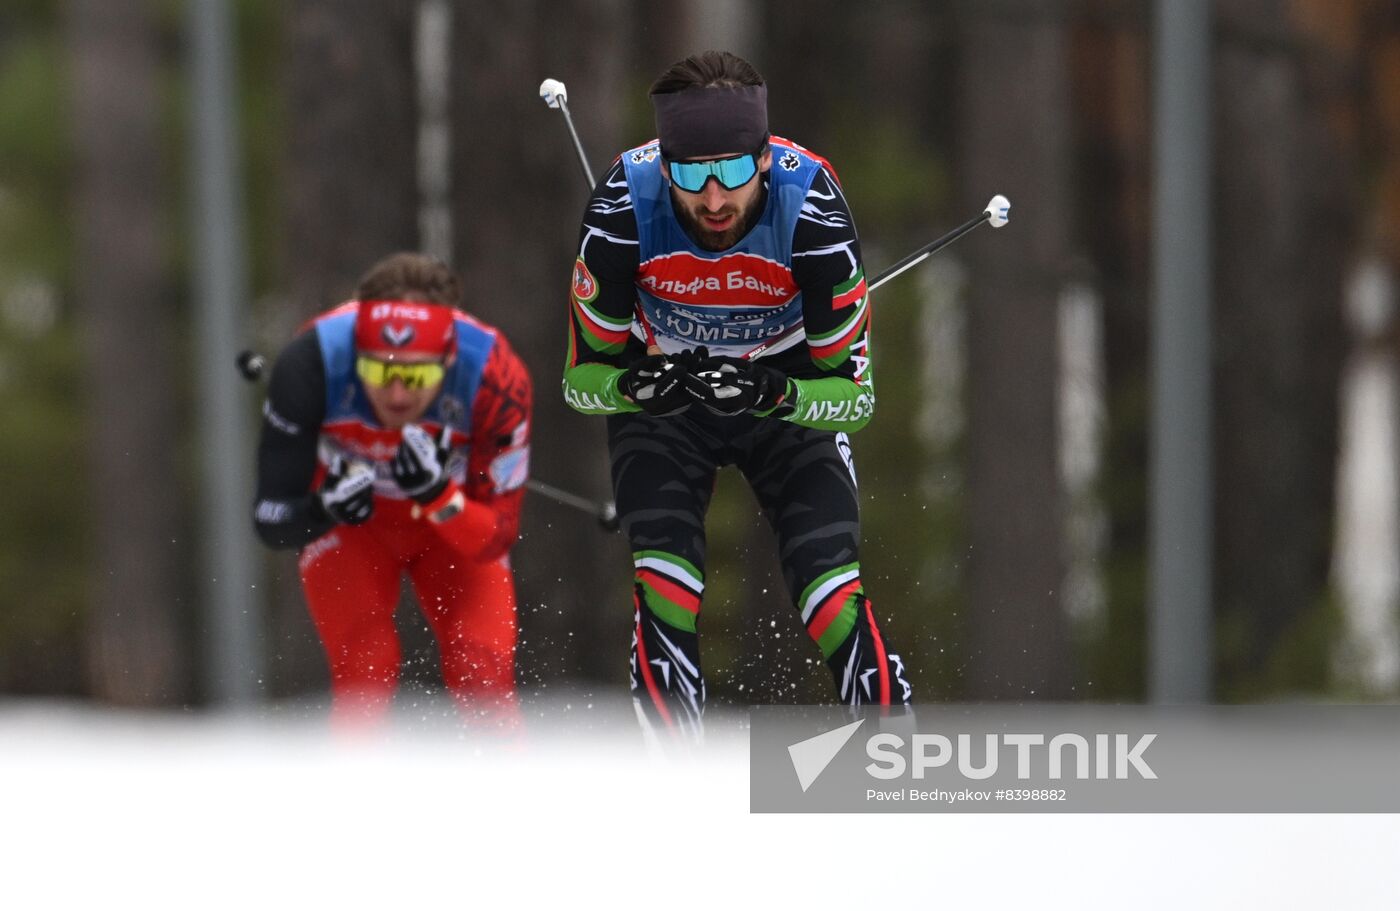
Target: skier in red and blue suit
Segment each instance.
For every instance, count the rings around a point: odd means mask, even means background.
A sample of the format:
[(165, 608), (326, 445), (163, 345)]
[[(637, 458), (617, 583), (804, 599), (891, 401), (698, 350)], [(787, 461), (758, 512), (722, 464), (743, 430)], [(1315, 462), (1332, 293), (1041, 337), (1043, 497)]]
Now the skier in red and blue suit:
[(508, 553), (516, 538), (527, 472), (532, 388), (527, 372), (500, 332), (458, 309), (461, 282), (449, 268), (431, 257), (402, 252), (379, 262), (361, 280), (355, 299), (314, 319), (276, 359), (269, 384), (259, 449), (255, 528), (269, 547), (300, 549), (298, 567), (307, 603), (330, 664), (334, 719), (379, 718), (388, 706), (400, 674), (401, 649), (394, 622), (402, 574), (407, 574), (439, 646), (444, 681), (469, 718), (511, 726), (519, 719), (513, 669), (517, 633), (514, 585)]
[(869, 300), (855, 227), (834, 171), (824, 159), (767, 131), (766, 85), (751, 65), (730, 53), (711, 51), (679, 61), (650, 89), (660, 138), (623, 153), (596, 187), (584, 215), (571, 292), (570, 344), (563, 385), (568, 404), (583, 413), (606, 415), (618, 516), (632, 546), (634, 567), (633, 694), (645, 717), (682, 732), (699, 731), (706, 695), (699, 651), (698, 622), (704, 587), (705, 517), (718, 468), (732, 463), (745, 475), (778, 538), (784, 578), (803, 623), (833, 674), (839, 699), (846, 704), (907, 704), (912, 696), (901, 657), (890, 649), (878, 625), (859, 570), (859, 502), (848, 434), (865, 425), (874, 410), (874, 389), (869, 346)]

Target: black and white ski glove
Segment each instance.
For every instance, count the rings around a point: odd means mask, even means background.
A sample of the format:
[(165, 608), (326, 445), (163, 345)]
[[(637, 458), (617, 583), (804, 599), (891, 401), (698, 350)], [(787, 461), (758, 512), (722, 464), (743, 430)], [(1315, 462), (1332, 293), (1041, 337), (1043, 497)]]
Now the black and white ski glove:
[(401, 441), (391, 465), (393, 479), (403, 491), (420, 504), (430, 503), (441, 495), (451, 479), (446, 470), (450, 449), (451, 429), (445, 424), (436, 440), (418, 424), (408, 424), (403, 427)]
[(698, 361), (707, 354), (706, 348), (701, 348), (672, 355), (657, 354), (644, 357), (632, 364), (619, 378), (618, 389), (651, 416), (672, 416), (686, 411), (694, 401), (686, 389), (687, 380), (694, 380), (691, 372)]
[(369, 519), (373, 511), (373, 489), (375, 476), (372, 468), (361, 462), (347, 463), (343, 457), (338, 455), (333, 457), (329, 470), (317, 494), (322, 508), (327, 515), (338, 523), (356, 525)]
[(717, 356), (703, 359), (696, 367), (693, 380), (685, 386), (694, 399), (710, 411), (721, 416), (734, 416), (746, 413), (767, 413), (780, 405), (785, 399), (788, 389), (788, 377), (783, 372), (755, 361), (735, 357)]

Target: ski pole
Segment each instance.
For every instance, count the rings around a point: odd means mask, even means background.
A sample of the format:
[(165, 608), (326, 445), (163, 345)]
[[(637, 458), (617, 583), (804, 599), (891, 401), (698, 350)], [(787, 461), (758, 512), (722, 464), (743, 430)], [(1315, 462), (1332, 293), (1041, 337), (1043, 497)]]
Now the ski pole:
[(573, 123), (567, 104), (567, 89), (563, 82), (552, 78), (546, 78), (539, 87), (540, 98), (550, 107), (560, 110), (573, 142), (587, 184), (587, 188), (590, 193), (596, 183), (579, 137)]
[(1008, 224), (1010, 203), (1005, 196), (998, 194), (993, 197), (981, 213), (942, 236), (914, 251), (890, 267), (883, 271), (867, 286), (869, 291), (873, 291), (886, 282), (923, 261), (931, 255), (984, 223), (989, 223), (994, 229)]

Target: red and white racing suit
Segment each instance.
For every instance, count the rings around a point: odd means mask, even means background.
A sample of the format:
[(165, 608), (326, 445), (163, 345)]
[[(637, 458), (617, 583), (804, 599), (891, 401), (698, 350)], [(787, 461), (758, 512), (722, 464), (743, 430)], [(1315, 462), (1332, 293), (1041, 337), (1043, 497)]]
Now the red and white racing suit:
[[(301, 549), (298, 564), (307, 604), (329, 661), (335, 719), (380, 717), (389, 704), (400, 674), (401, 650), (393, 619), (403, 574), (408, 576), (422, 611), (439, 644), (444, 682), (468, 715), (511, 724), (518, 716), (513, 654), (517, 637), (514, 585), (507, 552), (516, 540), (528, 463), (532, 387), (525, 368), (498, 331), (460, 312), (456, 314), (457, 353), (438, 395), (418, 423), (436, 437), (445, 424), (452, 428), (448, 487), (436, 501), (419, 507), (398, 488), (389, 469), (402, 433), (378, 425), (354, 370), (353, 325), (356, 306), (352, 301), (315, 319), (279, 356), (272, 371), (258, 453), (257, 532), (270, 547)], [(322, 507), (316, 493), (334, 455), (370, 464), (376, 473), (373, 515), (361, 525), (335, 524)], [(466, 496), (461, 510), (440, 521), (441, 509), (459, 490)]]

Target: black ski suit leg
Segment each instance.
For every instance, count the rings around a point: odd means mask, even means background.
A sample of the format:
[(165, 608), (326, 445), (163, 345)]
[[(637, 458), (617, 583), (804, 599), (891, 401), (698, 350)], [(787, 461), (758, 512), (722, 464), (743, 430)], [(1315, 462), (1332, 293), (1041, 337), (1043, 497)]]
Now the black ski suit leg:
[(708, 440), (683, 416), (660, 418), (639, 414), (610, 416), (608, 428), (614, 490), (620, 523), (629, 541), (634, 561), (634, 620), (631, 656), (631, 690), (644, 719), (654, 725), (696, 737), (700, 732), (706, 693), (699, 652), (697, 624), (704, 583), (705, 534), (704, 518), (713, 490), (717, 466)]
[(816, 642), (833, 675), (839, 699), (846, 705), (910, 703), (911, 693), (901, 657), (892, 651), (879, 628), (861, 580), (858, 554), (860, 529), (857, 487), (848, 435), (802, 427), (770, 418), (760, 422), (745, 446), (740, 466), (776, 534), (785, 581), (809, 636)]

